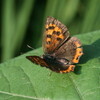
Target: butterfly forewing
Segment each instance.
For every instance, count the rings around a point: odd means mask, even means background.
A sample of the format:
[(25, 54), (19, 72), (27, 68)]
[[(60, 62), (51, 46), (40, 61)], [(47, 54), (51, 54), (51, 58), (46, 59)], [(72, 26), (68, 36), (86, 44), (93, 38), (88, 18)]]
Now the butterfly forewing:
[(68, 30), (65, 25), (64, 25), (59, 21), (56, 19), (52, 17), (48, 17), (46, 22), (44, 34), (43, 39), (44, 37), (43, 41), (43, 45), (44, 53), (46, 53), (50, 54), (54, 52), (56, 51), (54, 50), (57, 50), (62, 43), (69, 38), (69, 34)]

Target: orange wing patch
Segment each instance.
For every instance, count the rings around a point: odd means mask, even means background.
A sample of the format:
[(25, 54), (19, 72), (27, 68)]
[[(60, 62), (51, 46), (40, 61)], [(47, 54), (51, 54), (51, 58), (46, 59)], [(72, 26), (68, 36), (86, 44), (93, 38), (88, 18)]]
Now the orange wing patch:
[(47, 33), (46, 38), (46, 47), (48, 50), (48, 52), (55, 50), (55, 48), (59, 45), (62, 40), (64, 40), (65, 37), (63, 33), (62, 35), (62, 30), (60, 28), (53, 24), (51, 25), (52, 24), (46, 26), (46, 28), (48, 28), (46, 32)]
[(48, 24), (50, 25), (46, 25), (46, 48), (48, 48), (48, 52), (53, 51), (60, 42), (64, 39), (64, 35), (62, 34), (62, 30), (60, 28), (53, 24)]
[(83, 54), (83, 50), (80, 46), (82, 45), (78, 42), (80, 41), (75, 41), (74, 43), (77, 48), (76, 49), (76, 53), (72, 62), (74, 63), (78, 63), (80, 58)]
[(65, 39), (68, 39), (69, 35), (69, 33), (65, 25), (64, 25), (59, 21), (56, 19), (52, 17), (48, 17), (46, 22), (45, 29), (44, 37), (43, 42), (43, 48), (45, 53), (49, 53), (50, 54), (54, 52), (62, 43)]
[(74, 63), (78, 63), (80, 58), (83, 54), (82, 50), (83, 52), (83, 49), (81, 48), (77, 48), (76, 50), (76, 54), (72, 62)]
[(67, 73), (73, 71), (74, 71), (75, 65), (69, 65), (68, 69), (60, 71), (60, 73)]

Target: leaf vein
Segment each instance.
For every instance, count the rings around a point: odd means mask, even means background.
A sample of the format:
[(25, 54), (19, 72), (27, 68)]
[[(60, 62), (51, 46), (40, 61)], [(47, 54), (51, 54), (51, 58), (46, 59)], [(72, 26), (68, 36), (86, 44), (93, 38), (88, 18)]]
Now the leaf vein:
[(73, 86), (74, 86), (77, 93), (80, 99), (80, 100), (84, 100), (79, 89), (78, 88), (75, 82), (72, 78), (71, 75), (68, 74), (68, 76), (70, 80), (71, 81)]

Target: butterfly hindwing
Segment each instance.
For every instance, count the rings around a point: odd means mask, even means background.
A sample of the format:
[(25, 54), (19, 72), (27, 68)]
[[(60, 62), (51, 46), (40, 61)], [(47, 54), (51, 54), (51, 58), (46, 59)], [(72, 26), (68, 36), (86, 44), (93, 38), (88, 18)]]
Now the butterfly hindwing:
[(68, 41), (67, 41), (55, 52), (55, 56), (58, 58), (64, 58), (70, 61), (71, 64), (76, 63), (80, 62), (79, 61), (79, 59), (83, 54), (83, 50), (82, 49), (80, 40), (75, 37), (70, 38)]
[(43, 45), (44, 53), (46, 53), (50, 54), (54, 52), (55, 52), (56, 49), (59, 48), (59, 47), (63, 42), (69, 38), (69, 32), (66, 26), (61, 23), (61, 22), (56, 19), (52, 17), (48, 17), (46, 22), (44, 34), (43, 39), (44, 37), (43, 41)]
[(44, 67), (48, 67), (47, 63), (40, 57), (38, 56), (26, 56), (26, 58), (30, 60), (32, 62), (36, 64), (40, 65)]

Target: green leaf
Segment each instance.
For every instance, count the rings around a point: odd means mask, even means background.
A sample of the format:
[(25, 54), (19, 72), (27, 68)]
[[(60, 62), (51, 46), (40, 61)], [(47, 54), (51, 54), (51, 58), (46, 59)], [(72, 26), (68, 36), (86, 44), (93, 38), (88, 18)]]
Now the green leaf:
[(80, 38), (83, 44), (84, 54), (82, 58), (81, 59), (80, 64), (78, 64), (75, 70), (75, 72), (72, 72), (64, 74), (60, 74), (53, 72), (52, 73), (49, 69), (42, 67), (41, 67), (32, 63), (24, 57), (26, 57), (26, 55), (40, 55), (43, 53), (41, 48), (34, 50), (26, 54), (20, 56), (14, 59), (8, 61), (0, 65), (0, 100), (46, 100), (99, 100), (100, 98), (100, 31), (94, 31), (96, 32), (92, 32), (85, 34), (75, 36), (79, 38)]

